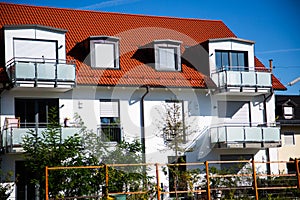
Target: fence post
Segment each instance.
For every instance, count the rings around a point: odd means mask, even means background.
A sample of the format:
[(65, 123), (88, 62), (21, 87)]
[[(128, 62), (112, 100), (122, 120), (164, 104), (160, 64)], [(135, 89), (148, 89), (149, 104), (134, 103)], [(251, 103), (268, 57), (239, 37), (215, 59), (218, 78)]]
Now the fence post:
[(156, 172), (157, 186), (157, 200), (160, 200), (161, 198), (160, 182), (159, 175), (159, 174), (158, 163), (155, 164), (156, 168)]
[(296, 169), (297, 180), (298, 184), (297, 185), (298, 189), (300, 189), (300, 173), (299, 169), (300, 171), (299, 166), (299, 161), (297, 158), (295, 159)]
[(257, 181), (256, 170), (254, 158), (252, 159), (252, 163), (253, 177), (253, 181), (255, 193), (255, 199), (258, 200), (258, 192)]
[(108, 169), (108, 165), (105, 165), (105, 196), (108, 197), (108, 188), (109, 180)]
[(209, 165), (208, 161), (205, 161), (206, 174), (207, 184), (207, 199), (210, 200), (211, 198), (210, 184), (209, 169)]
[(45, 200), (48, 200), (48, 166), (46, 166), (45, 169), (45, 192), (46, 196)]

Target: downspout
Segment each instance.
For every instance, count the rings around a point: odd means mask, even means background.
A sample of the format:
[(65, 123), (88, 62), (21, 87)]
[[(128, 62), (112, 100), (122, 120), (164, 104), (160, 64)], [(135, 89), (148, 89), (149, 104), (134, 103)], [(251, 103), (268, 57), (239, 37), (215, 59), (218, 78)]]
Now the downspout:
[[(265, 93), (263, 96), (264, 100), (263, 99), (264, 113), (264, 126), (267, 126), (267, 101), (274, 93), (272, 87), (271, 89), (271, 93), (266, 97)], [(266, 148), (266, 159), (267, 163), (266, 168), (268, 176), (269, 175), (271, 174), (270, 161), (270, 155), (269, 148)], [(274, 60), (269, 60), (270, 70), (272, 76), (272, 71), (273, 67), (272, 62)]]
[(144, 100), (146, 96), (149, 92), (149, 86), (146, 86), (146, 91), (141, 98), (140, 103), (140, 115), (141, 123), (140, 121), (141, 129), (141, 137), (142, 153), (142, 162), (145, 163), (146, 163), (145, 146), (145, 127), (144, 110)]
[[(267, 126), (267, 105), (266, 101), (273, 95), (273, 91), (271, 91), (271, 94), (266, 97), (266, 95), (263, 95), (264, 99), (263, 101), (264, 109), (264, 126)], [(266, 148), (266, 160), (267, 164), (266, 166), (267, 174), (269, 175), (271, 174), (270, 161), (270, 155), (269, 148)]]

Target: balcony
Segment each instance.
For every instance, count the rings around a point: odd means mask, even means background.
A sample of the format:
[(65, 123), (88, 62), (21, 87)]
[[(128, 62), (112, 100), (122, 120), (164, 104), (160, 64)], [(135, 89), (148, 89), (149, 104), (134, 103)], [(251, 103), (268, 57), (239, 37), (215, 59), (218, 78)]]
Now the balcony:
[(271, 73), (267, 71), (259, 71), (249, 70), (249, 68), (242, 67), (230, 67), (225, 67), (221, 69), (216, 72), (212, 73), (211, 77), (214, 82), (218, 88), (219, 94), (240, 94), (254, 96), (271, 92), (272, 84)]
[[(22, 143), (23, 145), (23, 139), (26, 135), (30, 135), (28, 131), (32, 130), (36, 131), (38, 134), (38, 136), (42, 136), (42, 133), (47, 129), (45, 128), (39, 128), (35, 127), (31, 128), (25, 128), (14, 126), (12, 126), (7, 128), (3, 129), (1, 137), (1, 144), (2, 150), (6, 153), (14, 153), (23, 152)], [(73, 136), (76, 134), (80, 134), (81, 127), (62, 127), (60, 128), (61, 134), (61, 139), (62, 141), (66, 139), (71, 136)]]
[(11, 81), (15, 87), (44, 88), (54, 88), (58, 91), (61, 90), (64, 92), (74, 87), (76, 83), (76, 67), (74, 61), (62, 60), (58, 60), (38, 58), (14, 58), (9, 61), (6, 67), (8, 75)]
[(262, 126), (246, 126), (242, 124), (234, 124), (232, 125), (222, 125), (210, 128), (210, 133), (211, 145), (217, 148), (255, 148), (257, 149), (273, 147), (277, 147), (281, 146), (280, 133), (280, 128), (275, 125), (271, 126), (264, 125)]

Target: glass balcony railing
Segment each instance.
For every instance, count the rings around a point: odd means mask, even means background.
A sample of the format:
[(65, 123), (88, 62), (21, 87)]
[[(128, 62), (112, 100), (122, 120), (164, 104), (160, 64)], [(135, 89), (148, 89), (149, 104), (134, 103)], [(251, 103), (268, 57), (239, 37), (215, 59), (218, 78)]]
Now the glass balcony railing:
[(75, 85), (76, 77), (76, 67), (74, 61), (62, 60), (47, 59), (35, 58), (14, 58), (9, 61), (6, 67), (10, 80), (14, 83), (22, 82), (26, 81), (29, 82), (33, 82), (36, 86), (38, 82), (39, 83), (48, 82), (53, 82), (54, 87), (61, 83), (71, 85)]
[(259, 126), (246, 126), (242, 124), (241, 125), (237, 124), (231, 125), (222, 125), (210, 128), (210, 136), (212, 144), (242, 144), (243, 147), (252, 146), (246, 144), (260, 144), (256, 147), (260, 146), (262, 147), (266, 144), (272, 143), (276, 145), (281, 145), (280, 132), (280, 127), (276, 126), (265, 126), (267, 125)]
[[(30, 135), (30, 131), (38, 132), (37, 133), (38, 136), (42, 136), (42, 133), (47, 129), (45, 128), (25, 128), (13, 126), (8, 128), (3, 129), (1, 137), (1, 142), (2, 148), (3, 148), (8, 152), (14, 152), (14, 149), (22, 147), (24, 137)], [(58, 129), (61, 135), (61, 139), (62, 141), (68, 138), (69, 137), (76, 135), (74, 134), (79, 134), (80, 136), (81, 127), (62, 127)]]
[(271, 73), (267, 71), (265, 71), (259, 70), (261, 71), (248, 70), (248, 68), (242, 67), (227, 67), (220, 69), (212, 74), (211, 77), (213, 81), (214, 81), (218, 88), (239, 87), (245, 87), (264, 88), (271, 88), (272, 86)]

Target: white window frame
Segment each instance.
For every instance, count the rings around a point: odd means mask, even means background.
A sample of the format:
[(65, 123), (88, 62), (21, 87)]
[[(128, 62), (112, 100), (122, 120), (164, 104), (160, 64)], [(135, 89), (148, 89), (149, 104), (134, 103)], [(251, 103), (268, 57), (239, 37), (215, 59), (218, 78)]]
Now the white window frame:
[[(155, 40), (154, 42), (155, 60), (155, 69), (159, 71), (181, 71), (181, 57), (180, 46), (182, 42), (181, 41), (169, 40)], [(165, 66), (161, 64), (161, 60), (163, 60), (159, 57), (161, 56), (161, 52), (159, 52), (163, 49), (174, 49), (174, 66), (170, 67), (171, 66)]]
[[(94, 36), (90, 37), (90, 61), (91, 65), (93, 68), (106, 69), (120, 69), (119, 59), (120, 55), (119, 48), (119, 38), (108, 36)], [(113, 59), (113, 64), (110, 66), (96, 66), (96, 44), (106, 44), (113, 45), (113, 49), (112, 56), (114, 60)]]

